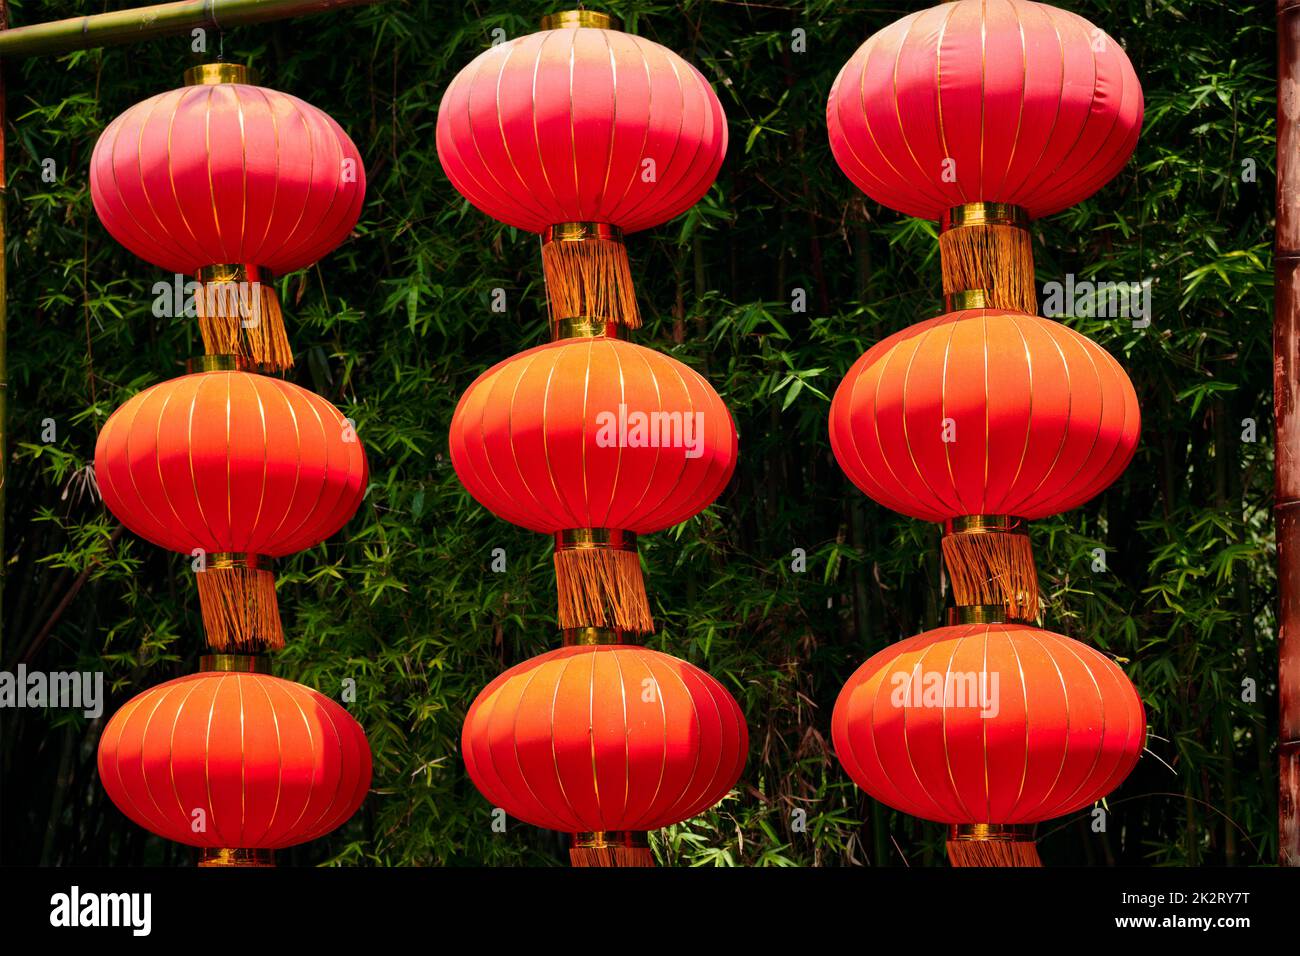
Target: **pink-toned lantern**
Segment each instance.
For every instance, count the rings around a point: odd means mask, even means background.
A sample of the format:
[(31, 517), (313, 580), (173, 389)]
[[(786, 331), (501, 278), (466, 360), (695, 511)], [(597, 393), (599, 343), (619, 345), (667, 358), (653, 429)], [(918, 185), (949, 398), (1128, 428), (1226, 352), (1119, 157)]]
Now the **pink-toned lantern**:
[(168, 271), (194, 277), (204, 284), (260, 284), (241, 306), (209, 292), (195, 297), (208, 353), (239, 354), (273, 369), (285, 369), (293, 363), (270, 278), (311, 265), (340, 244), (355, 226), (364, 200), (366, 175), (356, 145), (329, 115), (292, 95), (249, 83), (245, 67), (219, 62), (187, 71), (187, 86), (152, 96), (121, 113), (101, 134), (91, 158), (90, 185), (95, 210), (108, 232), (133, 253)]
[(542, 30), (489, 48), (460, 72), (448, 87), (439, 106), (436, 140), (439, 159), (451, 183), (473, 205), (495, 219), (543, 235), (542, 255), (553, 318), (588, 317), (637, 328), (640, 322), (622, 235), (666, 222), (694, 205), (714, 182), (729, 142), (725, 114), (711, 86), (693, 66), (662, 45), (615, 29), (612, 16), (583, 9), (545, 17)]

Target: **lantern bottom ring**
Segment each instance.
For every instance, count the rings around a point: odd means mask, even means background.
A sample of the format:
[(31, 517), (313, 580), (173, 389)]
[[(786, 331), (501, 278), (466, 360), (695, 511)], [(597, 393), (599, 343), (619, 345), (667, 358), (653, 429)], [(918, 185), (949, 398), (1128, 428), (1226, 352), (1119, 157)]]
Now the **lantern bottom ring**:
[(1025, 229), (1029, 228), (1030, 219), (1027, 209), (1018, 205), (996, 202), (972, 202), (954, 206), (944, 212), (939, 223), (941, 233), (953, 229), (974, 226), (999, 225)]
[(948, 313), (969, 310), (995, 308), (990, 291), (983, 289), (967, 289), (945, 294), (943, 298), (943, 312)]
[(253, 848), (203, 848), (197, 866), (204, 868), (229, 867), (255, 867), (266, 868), (275, 866), (273, 851), (269, 849)]
[(948, 519), (943, 522), (944, 535), (963, 534), (994, 533), (1029, 534), (1028, 520), (1016, 516), (995, 514), (976, 514), (974, 515), (963, 515)]
[(620, 529), (593, 528), (568, 529), (555, 533), (556, 551), (564, 551), (588, 549), (597, 549), (635, 552), (637, 548), (636, 534)]
[(200, 656), (198, 671), (233, 672), (267, 674), (271, 673), (270, 660), (263, 654), (219, 653)]
[(566, 647), (576, 646), (623, 645), (637, 643), (634, 633), (615, 627), (582, 626), (562, 629), (562, 645)]
[(1033, 626), (1035, 621), (1013, 616), (1005, 604), (969, 604), (952, 606), (948, 610), (948, 625), (989, 624), (1017, 624)]
[(206, 570), (212, 570), (221, 569), (241, 566), (257, 570), (272, 570), (273, 559), (266, 555), (248, 552), (211, 552), (206, 557)]
[(648, 836), (644, 831), (589, 831), (572, 834), (571, 847), (578, 849), (628, 848), (644, 849), (649, 847)]
[(623, 328), (619, 322), (599, 317), (577, 316), (554, 319), (551, 324), (551, 333), (552, 341), (577, 338), (597, 338), (626, 339)]
[(611, 223), (588, 221), (574, 221), (550, 225), (541, 233), (543, 244), (549, 244), (555, 242), (579, 242), (597, 240), (620, 243), (624, 241), (622, 229)]
[(1023, 825), (1009, 825), (989, 823), (950, 824), (948, 838), (950, 842), (1006, 842), (1033, 843), (1033, 827)]
[(193, 374), (217, 371), (240, 371), (257, 372), (260, 366), (246, 357), (234, 354), (226, 353), (222, 354), (207, 354), (191, 357), (186, 360), (186, 374)]

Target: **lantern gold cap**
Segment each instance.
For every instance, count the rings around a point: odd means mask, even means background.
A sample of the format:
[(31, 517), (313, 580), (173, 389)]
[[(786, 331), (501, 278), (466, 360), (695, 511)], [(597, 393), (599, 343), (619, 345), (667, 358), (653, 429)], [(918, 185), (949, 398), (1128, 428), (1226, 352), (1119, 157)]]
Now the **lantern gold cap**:
[(256, 71), (242, 64), (226, 62), (204, 63), (187, 69), (184, 73), (184, 85), (189, 86), (229, 84), (248, 84), (257, 82)]
[(1033, 842), (1033, 827), (1024, 825), (1009, 825), (986, 823), (950, 824), (948, 840), (956, 842)]
[(617, 30), (621, 28), (621, 21), (607, 12), (582, 9), (561, 11), (543, 16), (541, 20), (541, 30), (547, 30), (584, 28), (607, 29)]
[(202, 848), (198, 865), (203, 868), (222, 867), (247, 867), (264, 868), (275, 867), (273, 850), (258, 848)]
[(1007, 203), (982, 201), (962, 204), (948, 209), (940, 219), (940, 231), (945, 232), (951, 229), (974, 226), (1000, 225), (1028, 229), (1030, 220), (1028, 212), (1024, 207)]
[(265, 656), (258, 654), (244, 654), (219, 653), (200, 656), (199, 661), (199, 672), (235, 672), (265, 674), (269, 674), (271, 670), (270, 662)]

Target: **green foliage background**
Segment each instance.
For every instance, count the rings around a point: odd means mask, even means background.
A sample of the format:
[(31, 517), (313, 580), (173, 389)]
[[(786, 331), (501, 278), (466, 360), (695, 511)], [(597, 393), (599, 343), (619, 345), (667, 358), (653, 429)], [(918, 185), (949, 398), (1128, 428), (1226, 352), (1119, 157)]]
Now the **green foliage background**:
[[(826, 436), (827, 400), (848, 365), (876, 339), (939, 311), (934, 228), (866, 202), (832, 162), (822, 106), (837, 69), (869, 34), (920, 4), (613, 1), (628, 28), (681, 52), (714, 82), (730, 120), (731, 149), (715, 189), (688, 215), (629, 241), (647, 326), (638, 337), (706, 373), (732, 409), (741, 433), (741, 465), (728, 491), (705, 515), (643, 542), (659, 647), (707, 668), (739, 699), (752, 729), (750, 759), (738, 790), (715, 811), (659, 835), (662, 862), (681, 865), (916, 865), (942, 862), (942, 831), (873, 803), (850, 783), (829, 751), (829, 712), (843, 680), (874, 650), (941, 622), (937, 528), (894, 515), (865, 499), (836, 468)], [(364, 507), (341, 535), (283, 565), (278, 592), (290, 640), (277, 671), (337, 697), (344, 678), (358, 681), (353, 713), (367, 729), (376, 759), (373, 791), (355, 820), (328, 839), (284, 855), (294, 863), (473, 865), (562, 863), (561, 838), (515, 823), (497, 835), (457, 753), (467, 703), (502, 668), (556, 645), (549, 541), (494, 519), (462, 491), (447, 460), (446, 427), (459, 394), (483, 368), (545, 337), (537, 238), (502, 227), (466, 205), (442, 176), (433, 143), (441, 90), (493, 37), (529, 33), (554, 4), (391, 2), (228, 34), (224, 55), (257, 65), (266, 84), (298, 94), (331, 113), (356, 140), (369, 168), (368, 200), (354, 237), (318, 266), (280, 282), (300, 383), (326, 395), (356, 421), (374, 473)], [(1144, 137), (1124, 174), (1090, 201), (1034, 226), (1038, 278), (1154, 279), (1153, 324), (1142, 331), (1121, 320), (1070, 319), (1129, 369), (1144, 409), (1143, 445), (1122, 480), (1089, 506), (1037, 525), (1034, 537), (1051, 628), (1093, 643), (1119, 660), (1145, 697), (1152, 733), (1147, 756), (1111, 799), (1108, 832), (1092, 833), (1085, 813), (1039, 827), (1046, 863), (1251, 864), (1275, 858), (1275, 635), (1271, 521), (1270, 240), (1274, 147), (1271, 13), (1243, 0), (1065, 0), (1126, 45), (1148, 97)], [(104, 717), (8, 710), (3, 712), (3, 857), (8, 863), (185, 863), (191, 854), (133, 827), (106, 799), (95, 776), (95, 747), (106, 716), (141, 689), (193, 670), (203, 641), (189, 562), (123, 532), (96, 495), (91, 466), (96, 432), (113, 409), (144, 386), (182, 373), (184, 359), (202, 351), (194, 322), (154, 319), (151, 288), (164, 275), (116, 246), (92, 214), (86, 164), (99, 131), (126, 106), (176, 84), (192, 57), (187, 37), (9, 64), (10, 466), (2, 666), (107, 670), (113, 693)], [(13, 2), (14, 25), (91, 12), (78, 3)], [(509, 315), (489, 311), (494, 287), (507, 289)], [(488, 568), (495, 547), (509, 554), (506, 574)], [(791, 571), (792, 549), (807, 549), (807, 572)], [(791, 52), (793, 29), (806, 30), (808, 53)], [(808, 312), (791, 311), (793, 289), (807, 290)], [(54, 184), (39, 176), (45, 158), (57, 164)], [(1257, 684), (1257, 700), (1242, 701), (1243, 679)], [(1091, 570), (1099, 546), (1108, 570)]]

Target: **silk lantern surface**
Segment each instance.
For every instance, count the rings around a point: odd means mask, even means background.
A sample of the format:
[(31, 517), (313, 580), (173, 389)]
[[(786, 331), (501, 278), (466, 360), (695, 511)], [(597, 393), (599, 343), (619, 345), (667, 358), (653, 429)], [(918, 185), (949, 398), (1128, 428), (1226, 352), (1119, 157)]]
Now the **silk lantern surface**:
[(1136, 450), (1141, 418), (1133, 386), (1119, 364), (1098, 344), (1055, 321), (1016, 312), (976, 309), (952, 312), (895, 333), (871, 348), (852, 366), (833, 398), (830, 414), (831, 445), (840, 466), (866, 495), (894, 511), (935, 522), (966, 515), (993, 514), (1035, 519), (1076, 507), (1106, 488), (1124, 470)]
[(868, 197), (908, 215), (937, 220), (951, 207), (978, 201), (1007, 203), (1023, 207), (1036, 219), (1085, 200), (1119, 172), (1135, 148), (1143, 115), (1143, 95), (1136, 75), (1120, 44), (1074, 13), (1028, 0), (960, 0), (910, 14), (874, 34), (848, 61), (834, 83), (826, 109), (832, 153), (845, 173)]
[[(344, 823), (361, 805), (371, 780), (371, 755), (363, 729), (340, 705), (308, 687), (264, 674), (233, 672), (202, 672), (165, 683), (132, 698), (110, 719), (99, 742), (98, 759), (99, 776), (113, 803), (139, 825), (167, 839), (198, 847), (273, 849), (294, 845), (322, 836)], [(195, 810), (203, 810), (206, 829), (194, 832)]]
[(911, 815), (943, 823), (1027, 824), (1061, 816), (1092, 804), (1118, 786), (1133, 768), (1145, 743), (1145, 713), (1136, 689), (1116, 664), (1093, 648), (1057, 634), (1022, 625), (982, 624), (943, 627), (892, 645), (869, 659), (846, 683), (831, 716), (835, 753), (852, 779), (875, 799)]
[(364, 201), (365, 175), (358, 151), (346, 133), (324, 112), (289, 94), (249, 84), (225, 83), (182, 87), (144, 100), (117, 117), (100, 136), (91, 159), (91, 194), (97, 214), (112, 236), (135, 254), (171, 272), (191, 274), (213, 264), (252, 264), (281, 275), (310, 265), (342, 242), (355, 224)]
[(683, 660), (630, 644), (564, 647), (516, 665), (490, 683), (469, 708), (462, 734), (462, 751), (471, 780), (490, 802), (531, 825), (567, 832), (648, 831), (688, 819), (717, 804), (735, 784), (744, 765), (748, 747), (747, 729), (737, 703), (714, 678)]
[(456, 189), (481, 211), (509, 225), (539, 233), (549, 226), (567, 222), (600, 222), (631, 232), (665, 222), (691, 207), (712, 185), (727, 149), (727, 127), (722, 107), (708, 82), (685, 60), (657, 43), (615, 30), (581, 27), (542, 31), (491, 47), (460, 72), (446, 90), (438, 112), (436, 142), (441, 165)]
[(450, 432), (451, 459), (459, 479), (478, 502), (506, 521), (543, 533), (582, 528), (614, 528), (644, 534), (672, 526), (702, 511), (721, 493), (734, 471), (737, 455), (737, 434), (726, 406), (706, 380), (690, 368), (664, 354), (617, 339), (600, 337), (557, 341), (523, 352), (489, 369), (466, 390), (453, 416)]
[(237, 371), (214, 371), (188, 375), (154, 385), (129, 399), (107, 421), (98, 438), (95, 459), (96, 475), (106, 506), (133, 532), (161, 547), (187, 554), (197, 547), (206, 551), (282, 556), (314, 546), (341, 528), (353, 516), (363, 497), (368, 478), (367, 458), (350, 424), (334, 406), (316, 394), (279, 379)]

